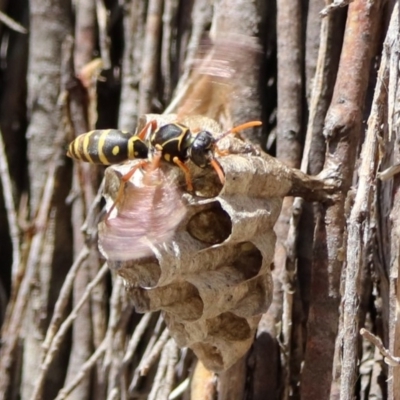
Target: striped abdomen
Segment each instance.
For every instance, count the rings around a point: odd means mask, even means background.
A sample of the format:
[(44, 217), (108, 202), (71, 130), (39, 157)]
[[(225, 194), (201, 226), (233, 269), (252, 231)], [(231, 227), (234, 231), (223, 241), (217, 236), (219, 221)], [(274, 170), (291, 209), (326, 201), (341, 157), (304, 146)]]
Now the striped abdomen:
[(148, 146), (138, 137), (128, 132), (112, 129), (108, 130), (95, 130), (79, 135), (75, 140), (70, 143), (67, 154), (69, 157), (95, 164), (100, 164), (107, 165), (120, 163), (129, 159), (140, 158), (148, 158)]

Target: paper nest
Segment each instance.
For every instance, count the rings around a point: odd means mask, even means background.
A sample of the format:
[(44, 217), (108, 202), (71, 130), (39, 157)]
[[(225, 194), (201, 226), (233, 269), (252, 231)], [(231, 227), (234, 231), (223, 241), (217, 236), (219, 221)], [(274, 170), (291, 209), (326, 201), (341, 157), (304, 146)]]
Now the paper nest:
[[(180, 347), (190, 347), (207, 368), (214, 371), (226, 370), (244, 355), (251, 346), (261, 315), (267, 311), (272, 299), (272, 281), (270, 268), (273, 258), (276, 238), (273, 228), (281, 210), (282, 198), (292, 189), (291, 171), (271, 157), (257, 155), (257, 151), (242, 141), (230, 135), (218, 144), (232, 152), (245, 154), (233, 154), (217, 158), (226, 176), (226, 183), (222, 186), (213, 168), (199, 169), (189, 161), (196, 195), (186, 193), (183, 173), (177, 167), (163, 164), (162, 169), (169, 183), (177, 186), (187, 213), (177, 227), (171, 240), (152, 246), (153, 256), (127, 261), (111, 260), (106, 251), (102, 249), (108, 259), (110, 268), (124, 278), (127, 288), (138, 312), (163, 311), (168, 328)], [(106, 172), (105, 197), (109, 208), (118, 189), (120, 176), (138, 161), (133, 161), (123, 165), (112, 166)], [(217, 134), (222, 131), (214, 121), (199, 117), (195, 119), (179, 120), (193, 129), (208, 129)], [(160, 124), (174, 121), (175, 116), (161, 116), (147, 115), (141, 120), (138, 129), (148, 120), (158, 118)], [(101, 238), (108, 234), (106, 225), (102, 222), (99, 227), (101, 248)], [(127, 186), (134, 184), (144, 173), (138, 170)], [(132, 220), (132, 230), (135, 231), (135, 220)]]

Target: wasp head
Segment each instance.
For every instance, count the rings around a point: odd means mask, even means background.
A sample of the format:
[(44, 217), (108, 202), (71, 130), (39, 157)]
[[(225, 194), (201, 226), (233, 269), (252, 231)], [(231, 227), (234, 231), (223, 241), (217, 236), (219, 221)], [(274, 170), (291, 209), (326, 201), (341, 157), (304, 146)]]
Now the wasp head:
[(210, 164), (210, 162), (213, 158), (213, 150), (216, 140), (210, 132), (206, 131), (201, 131), (197, 133), (192, 144), (188, 150), (188, 154), (193, 163), (202, 168), (203, 168)]

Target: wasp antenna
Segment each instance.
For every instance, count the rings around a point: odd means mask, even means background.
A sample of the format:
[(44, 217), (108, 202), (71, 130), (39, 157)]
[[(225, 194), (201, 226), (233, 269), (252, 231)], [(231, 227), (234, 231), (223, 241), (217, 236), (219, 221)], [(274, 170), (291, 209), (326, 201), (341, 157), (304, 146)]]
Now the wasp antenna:
[(249, 122), (242, 124), (232, 128), (225, 132), (220, 135), (216, 140), (216, 142), (217, 142), (222, 139), (226, 136), (232, 133), (234, 134), (246, 129), (254, 127), (261, 126), (263, 122), (259, 121), (249, 121)]
[(233, 133), (239, 132), (239, 131), (250, 128), (259, 126), (263, 125), (261, 121), (249, 121), (249, 122), (242, 124), (231, 129), (230, 131)]

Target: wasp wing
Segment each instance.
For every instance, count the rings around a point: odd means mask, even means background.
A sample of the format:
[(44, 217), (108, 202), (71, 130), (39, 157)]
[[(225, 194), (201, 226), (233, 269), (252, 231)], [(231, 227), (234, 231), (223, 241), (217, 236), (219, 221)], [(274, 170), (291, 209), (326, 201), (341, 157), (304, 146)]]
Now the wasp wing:
[[(232, 115), (232, 108), (237, 99), (255, 95), (246, 92), (249, 86), (247, 83), (248, 79), (253, 79), (258, 73), (255, 69), (257, 57), (262, 53), (256, 38), (248, 36), (230, 33), (225, 35), (219, 35), (214, 41), (203, 44), (200, 48), (198, 57), (195, 61), (193, 69), (187, 82), (181, 85), (181, 89), (170, 107), (166, 111), (166, 113), (178, 113), (177, 119), (180, 121), (185, 117), (193, 115), (201, 115), (215, 120), (222, 124), (225, 128), (233, 126)], [(244, 119), (249, 120), (249, 114)]]
[[(137, 259), (153, 255), (152, 248), (163, 243), (171, 240), (177, 227), (185, 215), (186, 209), (181, 199), (176, 186), (167, 179), (161, 169), (157, 169), (150, 171), (146, 171), (139, 183), (128, 182), (125, 189), (124, 197), (118, 208), (118, 213), (116, 217), (107, 219), (99, 225), (99, 249), (107, 259), (118, 261), (124, 261)], [(136, 175), (142, 174), (141, 170), (137, 171)]]

